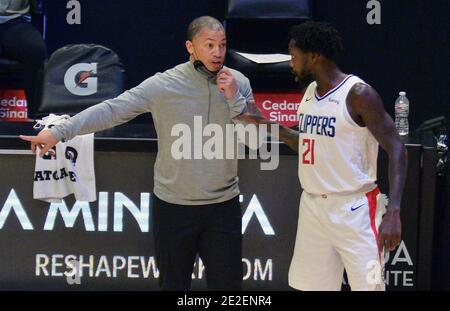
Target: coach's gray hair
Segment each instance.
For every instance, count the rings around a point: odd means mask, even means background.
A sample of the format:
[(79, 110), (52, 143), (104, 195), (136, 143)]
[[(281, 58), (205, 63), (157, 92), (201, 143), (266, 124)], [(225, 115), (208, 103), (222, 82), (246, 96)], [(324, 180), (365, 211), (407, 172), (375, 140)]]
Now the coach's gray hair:
[(187, 32), (187, 40), (192, 41), (197, 34), (204, 28), (208, 28), (209, 30), (220, 31), (224, 31), (224, 27), (221, 22), (214, 18), (209, 16), (203, 16), (195, 19), (189, 24)]

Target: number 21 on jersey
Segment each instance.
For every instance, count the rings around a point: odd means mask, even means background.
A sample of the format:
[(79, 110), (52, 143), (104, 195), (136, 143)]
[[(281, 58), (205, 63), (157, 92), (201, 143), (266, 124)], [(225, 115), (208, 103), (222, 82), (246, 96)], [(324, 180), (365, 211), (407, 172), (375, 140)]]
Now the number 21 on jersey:
[(313, 139), (303, 139), (302, 145), (306, 148), (305, 149), (302, 156), (302, 163), (308, 165), (314, 165), (315, 156), (315, 152), (314, 148), (315, 144), (315, 140)]

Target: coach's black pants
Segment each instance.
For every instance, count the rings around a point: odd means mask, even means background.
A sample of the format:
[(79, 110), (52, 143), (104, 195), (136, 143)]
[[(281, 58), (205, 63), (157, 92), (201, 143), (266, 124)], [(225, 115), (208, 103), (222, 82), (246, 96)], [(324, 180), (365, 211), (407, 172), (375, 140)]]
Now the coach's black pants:
[(207, 205), (189, 206), (170, 204), (154, 196), (153, 205), (153, 230), (155, 239), (156, 257), (158, 267), (160, 272), (159, 283), (161, 290), (178, 290), (185, 291), (190, 289), (194, 262), (197, 252), (204, 263), (207, 285), (209, 290), (241, 290), (242, 282), (242, 260), (241, 209), (238, 197), (225, 202)]
[(23, 21), (14, 21), (4, 24), (0, 24), (0, 56), (11, 58), (21, 62), (24, 66), (24, 84), (28, 107), (28, 116), (33, 118), (40, 102), (41, 90), (41, 86), (38, 82), (39, 80), (39, 73), (42, 67), (47, 54), (46, 46), (41, 34), (31, 23)]

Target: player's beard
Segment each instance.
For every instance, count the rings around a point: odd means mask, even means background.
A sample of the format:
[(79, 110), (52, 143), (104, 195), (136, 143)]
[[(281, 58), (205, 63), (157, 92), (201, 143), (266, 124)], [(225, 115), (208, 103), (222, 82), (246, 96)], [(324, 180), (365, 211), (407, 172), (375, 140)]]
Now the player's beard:
[(298, 74), (295, 72), (293, 72), (294, 76), (295, 76), (295, 80), (298, 84), (301, 90), (302, 90), (306, 89), (309, 85), (311, 83), (315, 80), (311, 72), (306, 72), (304, 71), (299, 74)]

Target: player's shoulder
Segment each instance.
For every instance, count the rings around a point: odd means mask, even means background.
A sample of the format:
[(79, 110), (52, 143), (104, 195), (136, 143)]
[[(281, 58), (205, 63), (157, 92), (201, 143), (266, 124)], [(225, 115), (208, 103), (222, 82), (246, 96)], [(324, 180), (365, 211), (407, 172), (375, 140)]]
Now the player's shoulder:
[(348, 93), (347, 99), (347, 103), (356, 111), (363, 112), (368, 112), (383, 107), (382, 101), (377, 91), (371, 85), (360, 79), (354, 82)]
[(372, 96), (376, 94), (377, 94), (376, 90), (369, 84), (360, 78), (356, 76), (352, 76), (352, 83), (348, 94), (349, 98), (353, 98), (355, 99), (362, 98), (368, 96)]
[(350, 84), (350, 88), (349, 92), (352, 93), (359, 94), (367, 91), (373, 89), (368, 83), (358, 76), (353, 74), (350, 74), (347, 79)]

